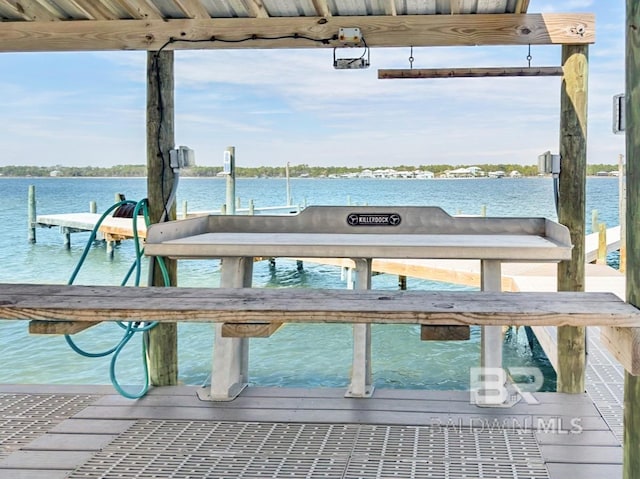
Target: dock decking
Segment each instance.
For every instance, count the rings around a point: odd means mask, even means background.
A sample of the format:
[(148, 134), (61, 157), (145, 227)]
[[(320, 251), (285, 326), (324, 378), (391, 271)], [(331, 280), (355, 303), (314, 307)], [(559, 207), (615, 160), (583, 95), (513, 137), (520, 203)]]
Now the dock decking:
[(147, 397), (133, 402), (111, 393), (111, 388), (99, 386), (20, 386), (0, 385), (0, 477), (21, 479), (202, 477), (213, 478), (283, 477), (294, 478), (367, 478), (371, 477), (434, 478), (596, 478), (621, 476), (622, 447), (588, 396), (537, 392), (538, 405), (519, 403), (512, 408), (480, 408), (470, 404), (467, 392), (377, 390), (372, 399), (343, 398), (343, 390), (327, 389), (248, 388), (234, 402), (218, 403), (198, 401), (195, 387), (170, 387), (153, 389)]

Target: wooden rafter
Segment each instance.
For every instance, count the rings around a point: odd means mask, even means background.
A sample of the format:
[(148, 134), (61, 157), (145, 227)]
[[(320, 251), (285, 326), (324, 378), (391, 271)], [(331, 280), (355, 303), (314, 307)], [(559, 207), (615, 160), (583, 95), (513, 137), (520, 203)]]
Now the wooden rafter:
[(397, 15), (397, 12), (394, 0), (385, 0), (385, 5), (384, 3), (385, 11), (386, 15), (395, 16)]
[(159, 11), (145, 0), (110, 0), (111, 3), (119, 6), (135, 19), (154, 19), (158, 20), (163, 18)]
[(268, 18), (269, 14), (264, 6), (262, 0), (242, 0), (242, 3), (248, 11), (250, 16), (256, 18)]
[(195, 19), (206, 19), (211, 18), (207, 10), (199, 0), (174, 0), (177, 6), (184, 12), (187, 17)]
[(563, 76), (563, 71), (562, 67), (535, 67), (531, 68), (523, 67), (496, 67), (492, 68), (459, 68), (437, 69), (382, 69), (378, 70), (378, 79), (423, 79), (446, 78), (468, 78), (491, 77), (518, 77)]
[[(0, 51), (63, 51), (118, 50), (156, 50), (172, 39), (181, 39), (166, 45), (167, 49), (238, 49), (323, 48), (338, 46), (334, 39), (340, 27), (360, 27), (369, 47), (504, 45), (586, 44), (595, 42), (595, 17), (590, 14), (489, 15), (446, 15), (339, 17), (296, 17), (242, 18), (199, 20), (186, 19), (165, 21), (135, 20), (46, 22), (0, 22)], [(242, 42), (225, 43), (214, 38), (232, 40), (250, 39)], [(187, 40), (209, 40), (213, 41), (190, 43)], [(277, 40), (268, 39), (282, 36), (291, 37)], [(310, 37), (318, 41), (312, 41), (301, 37)]]
[(325, 17), (329, 17), (331, 16), (331, 12), (328, 6), (327, 1), (328, 0), (312, 0), (313, 2), (314, 7), (318, 15), (318, 16)]
[(517, 0), (516, 4), (515, 11), (514, 13), (519, 14), (523, 14), (527, 12), (529, 4), (529, 0)]
[(29, 1), (11, 0), (1, 0), (1, 3), (6, 6), (12, 11), (21, 16), (26, 20), (33, 21), (56, 21), (61, 20), (60, 15), (55, 13), (36, 0)]
[(71, 0), (76, 6), (86, 14), (88, 18), (95, 20), (117, 20), (118, 18), (114, 11), (108, 8), (104, 2), (96, 2), (92, 0)]

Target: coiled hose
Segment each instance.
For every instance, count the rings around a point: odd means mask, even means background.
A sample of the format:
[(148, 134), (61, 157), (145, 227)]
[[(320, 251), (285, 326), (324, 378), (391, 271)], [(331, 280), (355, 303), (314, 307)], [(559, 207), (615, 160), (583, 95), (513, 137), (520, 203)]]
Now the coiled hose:
[[(110, 364), (110, 377), (112, 384), (118, 393), (124, 397), (131, 399), (137, 399), (144, 396), (149, 388), (149, 377), (147, 352), (148, 348), (148, 331), (157, 325), (157, 322), (125, 322), (117, 321), (117, 325), (124, 330), (123, 338), (113, 347), (103, 352), (88, 352), (79, 347), (69, 335), (65, 335), (65, 340), (75, 352), (85, 357), (94, 358), (112, 356)], [(140, 245), (140, 239), (138, 233), (137, 224), (139, 213), (142, 211), (146, 225), (149, 226), (148, 203), (147, 198), (137, 202), (129, 200), (124, 200), (114, 204), (103, 213), (92, 230), (81, 256), (67, 284), (73, 284), (79, 273), (86, 259), (92, 244), (95, 240), (100, 226), (112, 211), (123, 206), (133, 207), (133, 230), (135, 253), (135, 259), (120, 285), (125, 286), (129, 281), (131, 277), (135, 272), (134, 285), (140, 287), (140, 282), (144, 249)], [(140, 391), (136, 393), (129, 393), (123, 389), (116, 377), (116, 364), (120, 353), (136, 333), (143, 333), (142, 348), (142, 360), (144, 379), (144, 383)], [(170, 286), (169, 274), (163, 260), (160, 256), (157, 260), (161, 270), (165, 286)]]

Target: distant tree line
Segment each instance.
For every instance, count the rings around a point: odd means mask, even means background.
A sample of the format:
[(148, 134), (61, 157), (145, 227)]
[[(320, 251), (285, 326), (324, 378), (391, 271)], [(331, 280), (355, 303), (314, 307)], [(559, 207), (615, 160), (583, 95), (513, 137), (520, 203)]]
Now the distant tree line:
[[(90, 166), (80, 167), (50, 166), (45, 167), (31, 166), (0, 166), (0, 175), (15, 177), (47, 177), (51, 176), (70, 177), (145, 177), (147, 170), (145, 165), (118, 165), (110, 167), (94, 167)], [(391, 167), (369, 167), (359, 166), (355, 167), (337, 166), (310, 166), (306, 164), (290, 165), (290, 177), (306, 176), (311, 177), (320, 177), (337, 176), (358, 173), (367, 168), (372, 170), (392, 168), (397, 171), (412, 171), (419, 170), (433, 172), (436, 177), (448, 170), (465, 167), (461, 165), (422, 165), (418, 166), (398, 165)], [(261, 167), (237, 167), (236, 172), (237, 177), (253, 178), (268, 177), (286, 177), (285, 167), (259, 166)], [(513, 171), (517, 171), (523, 176), (538, 176), (538, 165), (501, 164), (476, 164), (467, 166), (476, 166), (482, 169), (485, 173), (500, 170), (508, 174)], [(201, 177), (215, 177), (222, 171), (222, 167), (198, 166), (182, 170), (182, 176)], [(588, 164), (587, 169), (587, 175), (595, 175), (599, 172), (604, 171), (608, 172), (617, 170), (617, 165), (607, 164)]]

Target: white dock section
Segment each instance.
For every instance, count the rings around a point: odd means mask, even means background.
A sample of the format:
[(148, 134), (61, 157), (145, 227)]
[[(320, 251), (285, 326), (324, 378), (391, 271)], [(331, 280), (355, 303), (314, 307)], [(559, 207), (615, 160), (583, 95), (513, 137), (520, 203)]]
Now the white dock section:
[[(69, 214), (38, 215), (36, 219), (37, 226), (45, 228), (58, 227), (63, 234), (78, 232), (88, 232), (92, 231), (102, 215), (95, 213), (71, 213)], [(133, 238), (133, 223), (131, 218), (115, 218), (110, 216), (106, 218), (100, 226), (99, 231), (105, 240), (120, 240)], [(142, 238), (146, 237), (146, 226), (144, 220), (140, 217), (137, 227), (138, 235)]]

